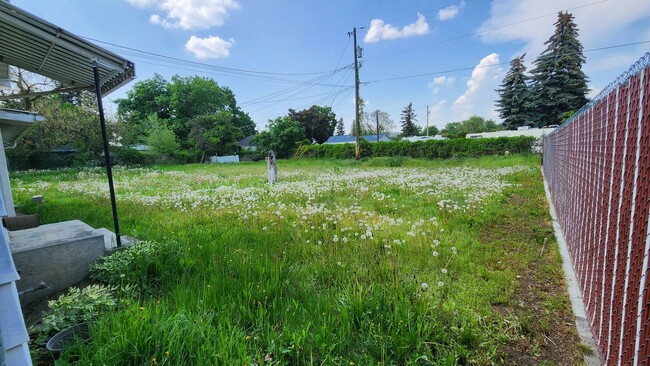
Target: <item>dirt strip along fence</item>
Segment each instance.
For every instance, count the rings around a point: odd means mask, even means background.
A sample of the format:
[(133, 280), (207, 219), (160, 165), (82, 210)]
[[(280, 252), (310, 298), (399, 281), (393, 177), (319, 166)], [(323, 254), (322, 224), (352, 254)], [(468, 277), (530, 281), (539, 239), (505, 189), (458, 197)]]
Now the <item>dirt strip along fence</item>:
[(562, 126), (544, 139), (543, 170), (581, 289), (587, 316), (604, 365), (650, 365), (650, 280), (649, 276), (650, 228), (649, 206), (650, 202), (650, 53), (648, 53)]

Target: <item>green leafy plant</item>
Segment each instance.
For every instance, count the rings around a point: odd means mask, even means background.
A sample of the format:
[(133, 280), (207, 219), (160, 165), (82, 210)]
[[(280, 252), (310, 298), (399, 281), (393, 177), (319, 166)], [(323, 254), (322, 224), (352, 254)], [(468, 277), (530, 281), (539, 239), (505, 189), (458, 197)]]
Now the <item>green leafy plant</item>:
[(156, 290), (156, 284), (161, 281), (161, 277), (169, 273), (162, 269), (167, 266), (166, 261), (176, 257), (172, 253), (178, 250), (177, 246), (166, 243), (160, 243), (149, 241), (142, 241), (129, 248), (116, 252), (109, 256), (102, 257), (92, 264), (90, 271), (92, 279), (114, 286), (123, 285), (135, 286), (143, 294), (147, 292), (152, 293)]
[(57, 300), (52, 300), (48, 302), (49, 312), (43, 317), (42, 326), (38, 331), (43, 335), (49, 335), (74, 325), (81, 323), (95, 320), (102, 314), (114, 309), (117, 304), (117, 301), (114, 294), (115, 288), (110, 286), (98, 285), (91, 285), (82, 289), (71, 287), (66, 294), (62, 294)]

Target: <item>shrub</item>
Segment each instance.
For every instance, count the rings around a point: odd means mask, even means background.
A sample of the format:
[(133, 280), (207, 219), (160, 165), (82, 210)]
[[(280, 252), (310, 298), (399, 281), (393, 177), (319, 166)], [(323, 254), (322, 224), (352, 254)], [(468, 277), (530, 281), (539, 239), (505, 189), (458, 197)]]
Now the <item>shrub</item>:
[[(512, 153), (518, 153), (531, 152), (537, 138), (525, 136), (521, 137), (511, 137), (468, 139), (436, 140), (411, 142), (407, 141), (398, 141), (370, 143), (364, 140), (360, 142), (361, 157), (407, 157), (425, 159), (441, 159), (475, 157), (487, 155), (501, 155), (508, 151)], [(322, 144), (308, 146), (303, 157), (310, 158), (349, 159), (354, 158), (355, 148), (354, 144)], [(402, 165), (404, 161), (394, 161), (390, 164)]]
[(135, 286), (141, 294), (152, 293), (156, 290), (164, 275), (173, 276), (169, 270), (170, 265), (174, 265), (178, 254), (178, 246), (167, 243), (160, 243), (143, 241), (123, 250), (116, 252), (109, 256), (101, 257), (91, 265), (90, 274), (92, 279), (114, 286), (123, 285)]
[(129, 166), (145, 166), (154, 164), (157, 157), (156, 155), (149, 153), (145, 153), (132, 148), (120, 148), (110, 152), (116, 156), (111, 159), (114, 163), (118, 165)]
[(48, 301), (49, 313), (43, 317), (42, 326), (39, 330), (42, 335), (46, 336), (62, 330), (71, 326), (84, 322), (92, 321), (96, 319), (102, 314), (115, 308), (117, 302), (113, 292), (115, 288), (102, 285), (92, 285), (82, 289), (76, 288), (70, 288), (67, 293), (62, 295), (56, 300)]

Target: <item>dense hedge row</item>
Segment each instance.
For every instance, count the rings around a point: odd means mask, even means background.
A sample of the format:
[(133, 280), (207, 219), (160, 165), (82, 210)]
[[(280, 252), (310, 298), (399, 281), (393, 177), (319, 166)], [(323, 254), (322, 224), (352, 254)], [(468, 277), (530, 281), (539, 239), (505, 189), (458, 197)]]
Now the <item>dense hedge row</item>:
[[(514, 153), (532, 152), (532, 148), (537, 139), (533, 137), (501, 137), (495, 138), (436, 140), (412, 142), (407, 141), (370, 143), (364, 140), (360, 141), (360, 157), (384, 157), (405, 156), (424, 159), (438, 159), (470, 157), (477, 157), (487, 155), (503, 154), (507, 151)], [(308, 146), (302, 157), (309, 158), (322, 158), (345, 159), (354, 158), (355, 150), (354, 144), (324, 144)]]
[[(99, 158), (90, 156), (86, 154), (74, 151), (56, 152), (35, 151), (23, 148), (6, 149), (6, 154), (9, 170), (13, 171), (33, 169), (53, 169), (84, 166), (96, 166), (105, 165), (103, 156)], [(111, 148), (111, 160), (114, 165), (145, 166), (163, 162), (164, 157), (128, 148)], [(180, 158), (171, 160), (172, 163), (183, 162)]]

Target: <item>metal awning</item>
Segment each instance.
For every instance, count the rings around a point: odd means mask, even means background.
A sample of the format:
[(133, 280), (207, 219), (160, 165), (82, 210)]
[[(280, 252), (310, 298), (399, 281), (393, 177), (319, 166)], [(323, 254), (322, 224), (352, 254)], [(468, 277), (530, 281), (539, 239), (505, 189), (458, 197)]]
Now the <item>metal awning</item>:
[(0, 129), (2, 132), (2, 137), (5, 148), (13, 146), (14, 142), (35, 122), (41, 122), (45, 120), (45, 118), (35, 113), (23, 111), (0, 108)]
[(95, 89), (92, 61), (97, 61), (102, 95), (106, 95), (135, 78), (135, 68), (133, 63), (111, 52), (89, 42), (59, 27), (4, 1), (0, 1), (0, 62), (15, 66), (47, 77), (60, 82), (68, 87), (91, 90)]
[[(117, 245), (121, 246), (117, 209), (113, 180), (109, 147), (102, 101), (102, 97), (106, 95), (135, 78), (135, 67), (133, 63), (113, 53), (87, 41), (13, 5), (0, 0), (0, 63), (12, 65), (47, 77), (60, 82), (66, 86), (68, 90), (95, 90), (102, 136)], [(19, 95), (0, 96), (0, 100), (17, 99)], [(64, 91), (60, 89), (30, 94), (39, 94), (54, 93)]]

